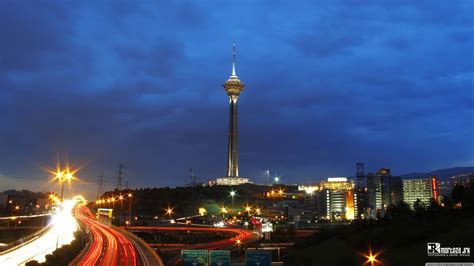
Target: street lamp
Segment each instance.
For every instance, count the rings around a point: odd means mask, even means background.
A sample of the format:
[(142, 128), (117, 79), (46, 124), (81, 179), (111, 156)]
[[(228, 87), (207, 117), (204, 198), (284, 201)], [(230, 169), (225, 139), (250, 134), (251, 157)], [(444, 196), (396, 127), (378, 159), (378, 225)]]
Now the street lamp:
[(283, 195), (284, 191), (280, 188), (278, 192), (281, 198), (283, 197)]
[(369, 254), (363, 254), (364, 258), (365, 256), (367, 260), (366, 261), (363, 265), (371, 263), (370, 264), (371, 266), (379, 264), (381, 264), (381, 261), (377, 259), (377, 256), (379, 256), (381, 252), (373, 254), (372, 250), (369, 246)]
[(226, 207), (222, 206), (220, 210), (223, 216), (224, 219), (224, 215), (228, 213), (228, 211)]
[(239, 247), (239, 251), (241, 248), (242, 241), (239, 239), (237, 239), (236, 241), (236, 245)]
[(169, 217), (171, 219), (172, 214), (174, 213), (172, 208), (168, 207), (169, 208), (165, 209), (166, 213)]
[(252, 207), (247, 204), (248, 205), (244, 207), (245, 211), (245, 213), (246, 211), (249, 216), (252, 208)]
[(268, 180), (267, 184), (270, 185), (271, 185), (270, 180), (270, 170), (266, 170), (267, 178), (267, 182)]
[(232, 190), (229, 192), (230, 197), (231, 195), (232, 203), (232, 208), (234, 203), (234, 198), (236, 195), (236, 191)]
[(55, 174), (55, 178), (58, 179), (61, 185), (61, 190), (60, 201), (62, 204), (63, 200), (64, 190), (64, 185), (65, 181), (69, 181), (75, 178), (74, 177), (72, 171), (71, 173), (68, 167), (65, 172), (58, 169)]
[(274, 179), (274, 183), (278, 184), (279, 180), (280, 182), (280, 177), (279, 176), (275, 176)]
[(130, 229), (131, 225), (131, 220), (132, 204), (132, 195), (133, 197), (132, 193), (128, 193), (129, 203), (129, 220), (128, 218), (129, 223), (127, 224), (129, 227)]

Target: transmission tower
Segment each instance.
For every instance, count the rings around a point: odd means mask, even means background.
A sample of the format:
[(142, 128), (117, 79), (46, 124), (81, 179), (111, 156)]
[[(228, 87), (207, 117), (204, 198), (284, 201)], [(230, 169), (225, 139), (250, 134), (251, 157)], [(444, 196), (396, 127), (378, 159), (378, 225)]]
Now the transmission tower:
[(98, 198), (103, 194), (104, 178), (103, 174), (101, 174), (98, 179), (98, 189), (97, 193), (96, 198)]
[(191, 186), (194, 187), (196, 186), (196, 175), (195, 177), (192, 167), (190, 170)]
[(119, 168), (117, 184), (116, 190), (119, 191), (123, 190), (122, 189), (122, 184), (123, 168), (123, 164), (121, 163), (119, 163)]

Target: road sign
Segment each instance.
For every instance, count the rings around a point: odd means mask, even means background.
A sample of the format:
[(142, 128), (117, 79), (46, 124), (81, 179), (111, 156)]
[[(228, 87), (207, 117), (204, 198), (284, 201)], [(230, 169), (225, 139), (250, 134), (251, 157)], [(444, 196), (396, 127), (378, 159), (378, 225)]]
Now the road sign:
[(210, 252), (209, 250), (209, 255), (210, 261), (209, 265), (212, 266), (230, 266), (230, 251), (224, 250), (211, 250)]
[(103, 208), (99, 208), (97, 211), (97, 215), (99, 222), (101, 222), (107, 224), (112, 224), (113, 213), (113, 209)]
[(208, 250), (182, 250), (181, 253), (181, 257), (184, 266), (208, 266)]
[(270, 266), (271, 264), (271, 251), (269, 250), (246, 250), (245, 255), (245, 265), (248, 266)]

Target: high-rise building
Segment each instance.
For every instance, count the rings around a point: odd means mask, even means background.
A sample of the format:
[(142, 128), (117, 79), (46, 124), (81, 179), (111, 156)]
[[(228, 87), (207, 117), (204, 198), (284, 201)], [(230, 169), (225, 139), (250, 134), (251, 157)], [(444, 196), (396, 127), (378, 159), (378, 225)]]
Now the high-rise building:
[(229, 127), (229, 131), (227, 166), (227, 176), (225, 177), (217, 178), (215, 183), (218, 185), (237, 185), (247, 183), (250, 181), (248, 179), (239, 177), (238, 158), (238, 146), (237, 123), (237, 104), (238, 98), (245, 87), (243, 83), (236, 74), (235, 60), (236, 56), (236, 46), (234, 41), (233, 52), (233, 56), (232, 73), (223, 86), (229, 98), (230, 106)]
[(368, 201), (367, 196), (367, 190), (365, 174), (364, 165), (363, 163), (357, 163), (356, 166), (356, 173), (355, 178), (356, 182), (355, 189), (355, 195), (357, 199), (357, 218), (361, 218), (360, 219), (364, 218), (364, 211), (367, 207), (368, 203), (366, 202)]
[(414, 207), (414, 203), (419, 199), (423, 205), (428, 205), (431, 199), (438, 200), (438, 191), (436, 175), (428, 178), (414, 179), (402, 179), (403, 195), (403, 200), (412, 208)]
[(361, 187), (365, 187), (365, 175), (364, 164), (362, 163), (357, 163), (356, 166), (356, 186), (357, 188)]
[(303, 201), (303, 209), (301, 215), (301, 221), (307, 222), (316, 220), (319, 217), (318, 212), (319, 206), (318, 208), (320, 196), (319, 187), (316, 185), (309, 185), (307, 186), (298, 186), (298, 191), (302, 191), (304, 192)]
[(367, 205), (365, 209), (365, 216), (369, 218), (376, 218), (378, 214), (383, 217), (388, 206), (395, 204), (402, 200), (402, 191), (401, 178), (396, 176), (392, 176), (390, 169), (386, 168), (381, 168), (376, 174), (370, 173), (366, 176), (366, 181)]
[(354, 189), (355, 185), (354, 182), (350, 181), (345, 177), (331, 177), (326, 181), (322, 181), (320, 188), (319, 212), (320, 218), (331, 220), (337, 220), (344, 219), (353, 220), (357, 215), (357, 197), (354, 193)]

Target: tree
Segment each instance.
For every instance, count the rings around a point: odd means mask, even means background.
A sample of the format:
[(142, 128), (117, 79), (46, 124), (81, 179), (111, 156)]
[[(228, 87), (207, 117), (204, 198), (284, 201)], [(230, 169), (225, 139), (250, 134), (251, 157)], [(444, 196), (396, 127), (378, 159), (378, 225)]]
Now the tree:
[(417, 216), (421, 216), (424, 212), (425, 210), (425, 206), (423, 202), (419, 199), (417, 199), (414, 203), (413, 208), (414, 206), (415, 213)]
[(464, 205), (464, 195), (466, 188), (463, 186), (459, 184), (456, 184), (453, 188), (451, 193), (451, 197), (453, 201), (454, 205), (455, 204), (461, 203), (461, 205)]

